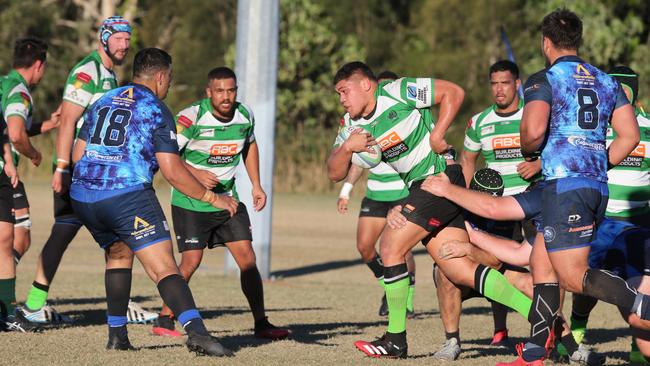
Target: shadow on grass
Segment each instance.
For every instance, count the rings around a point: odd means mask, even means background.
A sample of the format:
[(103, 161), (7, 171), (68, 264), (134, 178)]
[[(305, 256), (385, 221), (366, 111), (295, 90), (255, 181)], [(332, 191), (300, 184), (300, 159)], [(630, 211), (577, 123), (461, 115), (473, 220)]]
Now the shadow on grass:
[[(329, 323), (293, 324), (286, 325), (293, 332), (287, 340), (305, 344), (314, 344), (326, 347), (337, 347), (338, 345), (331, 342), (336, 336), (363, 334), (363, 328), (385, 325), (385, 321), (375, 321), (373, 322), (351, 322)], [(253, 336), (251, 328), (251, 334), (226, 335), (222, 335), (222, 332), (211, 332), (216, 336), (223, 345), (234, 351), (267, 344), (271, 341), (268, 340), (258, 339)]]
[[(102, 304), (106, 304), (106, 297), (91, 297), (89, 298), (78, 298), (48, 299), (48, 302), (54, 305), (85, 305)], [(131, 299), (135, 302), (142, 302), (154, 300), (158, 297), (150, 296), (132, 296)]]
[[(272, 272), (271, 276), (278, 279), (283, 278), (295, 277), (334, 270), (364, 264), (361, 259), (355, 259), (353, 260), (339, 260), (315, 264), (295, 268), (291, 269)], [(426, 249), (421, 248), (412, 251), (413, 255), (418, 255), (427, 254)]]
[[(247, 307), (236, 307), (230, 306), (228, 307), (222, 307), (211, 309), (199, 309), (202, 317), (205, 319), (217, 318), (221, 316), (228, 315), (233, 315), (248, 314), (252, 311)], [(266, 313), (283, 312), (290, 312), (313, 311), (332, 310), (328, 307), (294, 307), (292, 308), (276, 308), (266, 309)]]

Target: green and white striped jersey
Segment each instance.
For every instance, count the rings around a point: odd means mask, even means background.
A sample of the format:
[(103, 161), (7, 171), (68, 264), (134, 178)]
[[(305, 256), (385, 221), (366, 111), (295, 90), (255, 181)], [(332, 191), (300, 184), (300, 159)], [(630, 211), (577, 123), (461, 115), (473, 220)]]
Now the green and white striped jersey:
[[(116, 77), (113, 71), (108, 69), (104, 66), (100, 57), (97, 51), (93, 51), (76, 65), (72, 69), (69, 74), (64, 89), (63, 100), (73, 103), (82, 107), (87, 108), (107, 92), (117, 87), (117, 82)], [(83, 123), (83, 117), (81, 117), (77, 123), (76, 133)]]
[[(649, 202), (650, 198), (650, 115), (637, 110), (636, 114), (640, 132), (640, 142), (630, 155), (615, 167), (608, 171), (608, 179), (609, 199), (607, 207), (606, 216), (615, 217), (630, 217), (645, 214), (650, 212)], [(607, 147), (611, 143), (616, 135), (611, 126), (607, 132)]]
[[(390, 166), (386, 162), (381, 162), (375, 167), (369, 169), (367, 181), (366, 197), (375, 201), (390, 202), (398, 200), (408, 196), (408, 188), (398, 173)], [(341, 124), (339, 131), (343, 128), (350, 126), (358, 126), (358, 124), (354, 123), (347, 113), (341, 120)], [(338, 134), (334, 144), (335, 148), (339, 146), (343, 143)]]
[[(195, 103), (179, 112), (176, 117), (177, 139), (182, 158), (192, 167), (209, 171), (215, 174), (220, 181), (212, 191), (218, 194), (226, 194), (238, 198), (235, 186), (235, 174), (237, 166), (241, 160), (242, 152), (246, 145), (255, 141), (254, 130), (254, 118), (252, 110), (247, 106), (241, 103), (235, 103), (235, 110), (233, 118), (228, 121), (221, 121), (214, 116), (210, 99), (206, 98)], [(199, 212), (215, 212), (220, 210), (207, 203), (193, 199), (172, 188), (172, 205)]]
[(380, 145), (382, 152), (382, 161), (388, 164), (393, 170), (397, 172), (404, 183), (409, 186), (412, 182), (443, 171), (446, 166), (445, 159), (440, 155), (433, 152), (430, 146), (429, 137), (433, 124), (433, 118), (428, 108), (432, 106), (434, 91), (434, 79), (426, 78), (401, 78), (395, 81), (381, 83), (375, 92), (376, 106), (372, 115), (353, 120), (346, 116), (349, 121), (344, 121), (345, 124), (358, 126), (369, 132)]
[[(521, 119), (523, 114), (523, 101), (520, 100), (518, 109), (514, 114), (503, 115), (496, 112), (496, 104), (473, 116), (470, 120), (467, 127), (464, 140), (464, 149), (471, 152), (481, 152), (488, 168), (498, 171), (502, 176), (504, 183), (504, 195), (508, 196), (523, 192), (530, 183), (517, 173), (517, 165), (525, 161), (521, 153), (520, 138), (519, 132)], [(540, 179), (539, 175), (532, 180)]]
[[(17, 116), (23, 119), (26, 130), (30, 128), (32, 123), (33, 107), (33, 100), (25, 80), (16, 70), (12, 70), (9, 74), (2, 78), (0, 82), (0, 91), (2, 112), (2, 116), (5, 124), (9, 116)], [(19, 160), (19, 155), (12, 145), (13, 164), (17, 165)], [(2, 164), (4, 167), (4, 159)]]

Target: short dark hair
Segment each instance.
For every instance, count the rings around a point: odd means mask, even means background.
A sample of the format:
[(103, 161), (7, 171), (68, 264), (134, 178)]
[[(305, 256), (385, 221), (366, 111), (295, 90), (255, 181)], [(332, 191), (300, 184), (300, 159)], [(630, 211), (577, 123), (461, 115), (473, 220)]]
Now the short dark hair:
[(509, 71), (513, 75), (515, 79), (519, 79), (519, 69), (516, 63), (509, 60), (499, 60), (489, 67), (489, 76), (496, 72), (505, 71)]
[(39, 39), (31, 37), (18, 39), (15, 43), (13, 61), (13, 68), (27, 68), (33, 65), (37, 61), (45, 62), (46, 60), (48, 47), (47, 43)]
[(344, 65), (339, 69), (335, 75), (333, 83), (336, 85), (339, 81), (345, 80), (349, 78), (355, 74), (361, 74), (371, 80), (376, 82), (377, 79), (372, 71), (369, 66), (364, 63), (360, 61), (354, 61), (348, 63)]
[(156, 48), (145, 48), (136, 53), (133, 65), (133, 77), (139, 77), (150, 76), (157, 72), (168, 70), (172, 63), (172, 58), (168, 53), (163, 50)]
[(211, 82), (213, 80), (234, 79), (235, 83), (237, 82), (237, 78), (235, 72), (231, 69), (227, 67), (221, 66), (223, 67), (218, 67), (213, 69), (209, 71), (208, 76), (208, 82)]
[(377, 75), (377, 78), (378, 80), (382, 79), (386, 79), (395, 80), (399, 78), (397, 74), (389, 70), (384, 70)]
[(556, 48), (567, 50), (578, 50), (582, 42), (582, 35), (583, 27), (582, 22), (578, 16), (574, 13), (565, 8), (557, 9), (544, 17), (541, 27), (542, 35), (550, 40)]

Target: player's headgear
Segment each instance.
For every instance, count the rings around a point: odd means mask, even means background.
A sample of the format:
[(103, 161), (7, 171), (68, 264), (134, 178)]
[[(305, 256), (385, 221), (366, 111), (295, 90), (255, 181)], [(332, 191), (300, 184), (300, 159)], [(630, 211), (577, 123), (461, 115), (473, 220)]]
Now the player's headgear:
[(488, 168), (484, 168), (475, 172), (470, 183), (469, 188), (476, 191), (482, 192), (489, 193), (494, 196), (502, 196), (504, 191), (504, 183), (500, 173), (495, 170)]
[(623, 87), (628, 89), (631, 93), (631, 97), (630, 104), (634, 105), (637, 99), (638, 93), (638, 75), (635, 71), (630, 68), (626, 66), (617, 66), (609, 70), (608, 74), (616, 79)]
[(132, 33), (132, 29), (129, 23), (126, 19), (121, 16), (111, 16), (103, 21), (99, 28), (99, 39), (103, 46), (105, 51), (108, 52), (108, 38), (115, 33), (121, 32)]

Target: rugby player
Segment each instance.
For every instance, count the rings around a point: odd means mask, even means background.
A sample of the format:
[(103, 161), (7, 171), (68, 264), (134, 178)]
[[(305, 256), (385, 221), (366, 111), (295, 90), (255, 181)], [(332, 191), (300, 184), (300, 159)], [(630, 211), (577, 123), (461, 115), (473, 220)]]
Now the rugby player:
[[(628, 321), (647, 328), (650, 317), (650, 298), (629, 287), (624, 280), (600, 269), (589, 269), (587, 262), (590, 244), (605, 211), (607, 200), (607, 167), (617, 165), (635, 148), (639, 140), (639, 131), (634, 116), (634, 112), (620, 86), (612, 77), (580, 59), (576, 54), (582, 38), (582, 22), (575, 14), (565, 9), (559, 9), (546, 16), (542, 22), (542, 50), (549, 67), (531, 76), (526, 83), (524, 113), (521, 124), (521, 147), (525, 157), (532, 158), (541, 149), (543, 175), (545, 179), (542, 214), (545, 247), (534, 245), (531, 259), (534, 281), (533, 310), (530, 315), (531, 337), (525, 345), (518, 347), (519, 355), (515, 361), (500, 365), (541, 365), (553, 343), (553, 329), (560, 307), (560, 280), (563, 288), (574, 293), (582, 293), (616, 305), (629, 313)], [(617, 135), (607, 151), (604, 147), (608, 120)]]
[[(259, 211), (265, 207), (266, 195), (261, 186), (259, 170), (259, 152), (254, 133), (254, 117), (251, 107), (237, 101), (237, 81), (235, 73), (227, 67), (217, 67), (209, 72), (206, 90), (207, 97), (194, 103), (178, 113), (176, 120), (176, 130), (178, 134), (178, 146), (184, 163), (188, 169), (203, 186), (218, 195), (225, 195), (238, 199), (235, 183), (235, 174), (239, 161), (243, 161), (251, 181), (254, 210)], [(248, 301), (254, 320), (254, 333), (256, 337), (275, 340), (287, 337), (290, 331), (274, 326), (269, 322), (265, 313), (263, 285), (256, 263), (256, 257), (252, 245), (251, 223), (245, 205), (239, 201), (234, 216), (225, 209), (217, 207), (184, 193), (182, 189), (173, 188), (172, 193), (172, 216), (179, 252), (183, 253), (179, 270), (188, 283), (201, 262), (204, 249), (226, 246), (240, 269), (241, 289)], [(181, 336), (175, 331), (172, 311), (165, 303), (151, 332), (158, 335)]]
[[(37, 264), (36, 275), (28, 294), (25, 306), (20, 310), (29, 321), (42, 324), (53, 324), (67, 323), (72, 320), (61, 315), (47, 303), (49, 289), (65, 251), (78, 232), (82, 225), (72, 210), (69, 198), (70, 170), (70, 154), (74, 138), (83, 121), (82, 114), (106, 92), (118, 86), (113, 67), (122, 63), (125, 59), (129, 49), (131, 27), (127, 20), (119, 16), (113, 16), (103, 21), (99, 29), (97, 49), (83, 59), (70, 71), (64, 89), (59, 131), (57, 136), (56, 159), (52, 182), (55, 220), (49, 237), (41, 250)], [(129, 302), (129, 322), (147, 322), (155, 319), (158, 314), (143, 310), (137, 303)]]
[(31, 124), (33, 102), (29, 90), (40, 82), (46, 70), (47, 44), (34, 38), (24, 38), (15, 42), (13, 61), (13, 70), (0, 82), (0, 89), (3, 123), (2, 131), (3, 137), (3, 171), (0, 175), (0, 241), (2, 248), (0, 271), (0, 325), (2, 329), (17, 331), (38, 330), (39, 328), (26, 321), (15, 308), (15, 269), (16, 265), (13, 249), (14, 230), (13, 225), (15, 221), (12, 211), (14, 205), (13, 198), (13, 190), (18, 186), (18, 177), (9, 145), (4, 136), (6, 122), (7, 135), (18, 151), (29, 158), (34, 165), (38, 166), (41, 161), (41, 153), (35, 149), (29, 140), (26, 127)]
[[(481, 152), (488, 168), (496, 170), (504, 181), (503, 194), (510, 195), (523, 191), (532, 179), (538, 178), (538, 174), (541, 168), (540, 162), (526, 162), (522, 157), (519, 144), (519, 128), (523, 105), (517, 92), (520, 85), (518, 65), (508, 60), (500, 60), (490, 66), (488, 75), (494, 104), (471, 118), (465, 131), (464, 147), (460, 160), (466, 182), (471, 182), (476, 171), (476, 162)], [(454, 360), (460, 353), (459, 327), (461, 290), (452, 285), (441, 272), (435, 271), (437, 294), (446, 336), (446, 340), (441, 349), (434, 354), (434, 358), (445, 360)], [(507, 308), (497, 302), (492, 302), (494, 329), (491, 345), (502, 346), (506, 344), (508, 337), (506, 322)], [(516, 221), (498, 223), (498, 228), (491, 224), (491, 229), (496, 229), (499, 235), (511, 238), (519, 242), (523, 240), (521, 223)]]
[[(650, 207), (648, 203), (650, 198), (650, 118), (636, 103), (638, 96), (638, 76), (631, 68), (624, 66), (619, 66), (611, 69), (608, 73), (620, 83), (631, 105), (635, 106), (635, 113), (640, 131), (640, 144), (622, 162), (608, 171), (608, 180), (609, 198), (605, 215), (606, 219), (598, 231), (595, 245), (604, 245), (624, 232), (628, 232), (634, 225), (650, 229)], [(577, 341), (581, 342), (584, 337), (590, 312), (597, 303), (596, 299), (580, 295), (574, 295), (571, 317), (571, 328)], [(645, 360), (633, 340), (632, 349), (629, 355), (630, 361), (636, 363), (644, 363)], [(600, 261), (590, 256), (589, 263), (590, 267), (596, 267)], [(614, 132), (608, 129), (607, 142), (610, 145), (614, 137)]]
[(136, 256), (152, 280), (156, 283), (161, 296), (174, 312), (188, 335), (187, 346), (191, 351), (216, 356), (232, 355), (231, 351), (223, 347), (209, 334), (202, 321), (187, 283), (180, 274), (173, 256), (169, 228), (152, 186), (153, 175), (159, 168), (172, 186), (191, 197), (225, 210), (234, 216), (238, 203), (231, 197), (215, 194), (201, 185), (186, 168), (179, 156), (173, 116), (161, 100), (166, 97), (172, 78), (172, 59), (166, 52), (155, 48), (145, 48), (135, 55), (133, 69), (133, 83), (107, 92), (88, 109), (74, 147), (73, 159), (76, 163), (72, 179), (70, 195), (74, 211), (106, 254), (105, 286), (107, 295), (109, 338), (106, 349), (127, 350), (133, 349), (129, 341), (126, 326), (133, 260)]
[[(387, 164), (382, 162), (377, 166), (370, 169), (367, 182), (366, 195), (362, 200), (357, 227), (357, 248), (363, 261), (370, 269), (383, 290), (383, 281), (384, 271), (381, 259), (375, 248), (377, 242), (386, 224), (386, 216), (389, 210), (408, 195), (408, 189), (398, 174)], [(348, 205), (352, 188), (363, 172), (362, 168), (352, 164), (340, 192), (337, 202), (338, 213), (344, 214), (348, 212)], [(415, 263), (411, 250), (406, 254), (406, 260), (409, 276), (409, 292), (407, 298), (407, 317), (412, 318), (414, 314), (413, 300), (415, 288)], [(399, 77), (391, 71), (385, 70), (378, 75), (379, 84), (392, 81)], [(388, 313), (388, 307), (384, 293), (378, 314), (385, 317)], [(343, 117), (341, 127), (345, 127), (345, 119)]]
[[(334, 181), (343, 180), (348, 172), (352, 154), (368, 150), (369, 146), (379, 143), (383, 153), (383, 161), (390, 165), (410, 188), (402, 212), (409, 219), (404, 228), (397, 230), (386, 227), (380, 242), (381, 257), (384, 264), (384, 282), (389, 309), (387, 333), (375, 342), (357, 341), (354, 345), (369, 357), (407, 357), (406, 326), (406, 300), (408, 293), (408, 274), (404, 256), (418, 242), (424, 240), (427, 250), (452, 282), (472, 287), (487, 297), (503, 303), (526, 315), (530, 307), (530, 300), (510, 285), (499, 272), (465, 258), (444, 260), (439, 257), (438, 250), (442, 242), (449, 240), (467, 241), (467, 236), (459, 207), (449, 201), (423, 191), (418, 187), (427, 176), (444, 173), (451, 177), (457, 185), (465, 185), (459, 164), (446, 166), (444, 157), (440, 155), (450, 149), (443, 136), (456, 114), (464, 97), (464, 90), (449, 81), (426, 78), (404, 78), (379, 86), (373, 73), (365, 63), (355, 61), (342, 66), (334, 77), (335, 90), (350, 119), (360, 128), (330, 154), (327, 163), (329, 178)], [(441, 105), (439, 121), (434, 125), (429, 108), (436, 103)]]
[[(33, 109), (33, 102), (30, 89), (38, 84), (46, 69), (46, 58), (40, 60), (34, 57), (38, 53), (47, 54), (47, 44), (35, 38), (25, 38), (17, 41), (15, 49), (14, 64), (14, 70), (2, 78), (2, 83), (0, 87), (0, 97), (2, 97), (2, 108), (0, 112), (7, 126), (7, 131), (13, 154), (13, 165), (17, 167), (20, 153), (30, 158), (35, 165), (40, 164), (40, 152), (31, 144), (30, 137), (39, 134), (43, 129), (47, 130), (51, 129), (58, 119), (57, 111), (51, 115), (51, 120), (45, 121), (39, 124), (32, 121)], [(14, 228), (14, 257), (17, 263), (30, 247), (30, 234), (29, 205), (25, 190), (24, 184), (19, 180), (13, 194), (15, 223)], [(34, 80), (27, 81), (26, 76), (30, 75), (30, 66), (35, 66)]]

